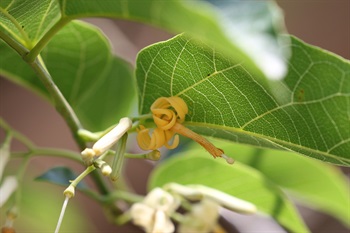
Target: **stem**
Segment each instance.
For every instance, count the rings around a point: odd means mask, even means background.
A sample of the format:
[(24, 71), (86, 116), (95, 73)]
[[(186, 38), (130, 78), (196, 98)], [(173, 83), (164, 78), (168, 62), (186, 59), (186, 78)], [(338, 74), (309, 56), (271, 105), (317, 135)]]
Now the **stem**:
[(149, 113), (151, 114), (138, 115), (140, 116), (133, 117), (131, 118), (133, 122), (138, 121), (146, 120), (147, 119), (151, 119), (153, 116), (153, 114)]
[(40, 80), (41, 80), (53, 99), (56, 110), (60, 113), (67, 123), (76, 141), (82, 150), (85, 148), (85, 144), (83, 140), (82, 141), (78, 134), (78, 129), (82, 129), (82, 126), (74, 111), (58, 88), (53, 81), (51, 76), (38, 59), (34, 59), (36, 60), (30, 64), (34, 70), (37, 74)]
[[(80, 156), (81, 155), (72, 151), (66, 150), (57, 149), (47, 148), (36, 147), (36, 148), (31, 149), (30, 157), (39, 156), (44, 156), (48, 155), (52, 156), (65, 158), (70, 159), (77, 162), (81, 163), (82, 161)], [(14, 158), (18, 157), (22, 157), (28, 155), (28, 153), (26, 152), (12, 152), (11, 155)]]
[[(22, 163), (19, 169), (16, 177), (19, 184), (22, 184), (23, 182), (23, 178), (26, 170), (30, 161), (30, 153), (27, 153), (27, 155), (23, 162)], [(15, 206), (20, 206), (20, 202), (22, 191), (22, 185), (19, 185), (16, 191), (15, 198)]]
[(0, 119), (0, 127), (7, 131), (11, 132), (11, 135), (26, 146), (28, 149), (32, 150), (35, 146), (28, 138), (19, 132), (11, 128), (12, 127), (1, 118)]
[(27, 55), (23, 57), (24, 60), (29, 63), (32, 63), (40, 53), (43, 49), (57, 32), (66, 25), (66, 24), (70, 22), (70, 19), (66, 18), (62, 18), (47, 32)]
[(15, 50), (20, 56), (24, 57), (29, 51), (28, 49), (11, 37), (2, 31), (0, 29), (0, 38), (4, 40), (7, 44)]
[(96, 169), (97, 168), (93, 166), (95, 165), (92, 165), (88, 167), (73, 181), (71, 181), (73, 182), (69, 185), (72, 186), (75, 188), (82, 179), (90, 173)]

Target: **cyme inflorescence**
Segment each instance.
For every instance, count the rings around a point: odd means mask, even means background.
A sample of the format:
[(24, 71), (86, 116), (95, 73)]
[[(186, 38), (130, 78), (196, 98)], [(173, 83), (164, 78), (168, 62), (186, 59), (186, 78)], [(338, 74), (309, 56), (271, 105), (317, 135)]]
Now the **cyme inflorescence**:
[[(151, 106), (151, 110), (154, 122), (157, 126), (150, 135), (150, 129), (148, 129), (142, 125), (139, 125), (137, 139), (138, 143), (141, 149), (146, 150), (154, 150), (164, 146), (169, 149), (173, 149), (177, 147), (179, 143), (179, 136), (175, 134), (180, 134), (195, 141), (205, 148), (214, 158), (221, 157), (225, 159), (228, 163), (232, 164), (234, 160), (224, 154), (222, 150), (216, 147), (206, 139), (189, 129), (183, 125), (185, 118), (188, 113), (188, 106), (182, 98), (175, 96), (170, 97), (161, 97), (155, 100), (155, 101)], [(174, 136), (174, 138), (171, 144), (169, 142)]]

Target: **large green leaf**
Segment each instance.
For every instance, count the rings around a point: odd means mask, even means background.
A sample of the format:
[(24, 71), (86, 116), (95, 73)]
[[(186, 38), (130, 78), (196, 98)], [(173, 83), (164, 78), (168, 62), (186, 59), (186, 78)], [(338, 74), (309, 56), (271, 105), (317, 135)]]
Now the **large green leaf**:
[(0, 30), (5, 32), (10, 35), (23, 45), (29, 49), (33, 48), (34, 46), (51, 27), (59, 20), (60, 16), (60, 11), (58, 2), (55, 0), (22, 0), (18, 1), (14, 0), (0, 0)]
[(260, 173), (256, 170), (239, 163), (233, 165), (229, 165), (222, 160), (213, 160), (204, 151), (202, 154), (197, 152), (191, 152), (179, 154), (173, 158), (164, 162), (153, 171), (149, 183), (149, 189), (166, 184), (170, 182), (174, 182), (182, 184), (202, 184), (222, 191), (242, 199), (253, 203), (257, 206), (258, 210), (271, 216), (283, 226), (292, 232), (309, 232), (293, 206), (280, 190), (274, 184), (268, 180)]
[(90, 17), (93, 16), (121, 18), (135, 20), (155, 25), (175, 33), (187, 32), (196, 37), (205, 40), (209, 43), (216, 46), (232, 58), (238, 60), (245, 60), (247, 67), (249, 63), (252, 70), (256, 67), (251, 63), (252, 59), (269, 77), (276, 78), (281, 78), (285, 74), (286, 66), (283, 58), (288, 56), (288, 51), (281, 49), (281, 45), (288, 44), (288, 40), (282, 40), (279, 34), (284, 31), (283, 18), (279, 7), (272, 1), (251, 2), (247, 1), (208, 1), (213, 4), (208, 4), (203, 1), (191, 1), (169, 0), (165, 1), (151, 0), (146, 0), (142, 1), (136, 0), (121, 1), (107, 0), (60, 0), (61, 8), (63, 17), (72, 18)]
[(293, 54), (289, 64), (289, 73), (283, 81), (263, 82), (263, 78), (253, 74), (246, 68), (244, 63), (233, 63), (220, 53), (203, 43), (199, 43), (184, 35), (180, 35), (170, 40), (156, 44), (145, 49), (139, 53), (136, 72), (139, 95), (139, 110), (141, 114), (149, 113), (151, 104), (160, 96), (178, 96), (184, 99), (190, 109), (184, 124), (200, 134), (226, 139), (237, 142), (269, 148), (290, 150), (331, 163), (350, 166), (350, 129), (349, 125), (350, 105), (350, 65), (348, 61), (297, 40), (293, 39), (292, 50)]
[(49, 34), (53, 33), (68, 21), (73, 19), (87, 17), (112, 17), (140, 21), (158, 26), (175, 33), (188, 32), (197, 37), (203, 39), (216, 46), (234, 59), (245, 60), (246, 65), (250, 64), (251, 70), (256, 69), (254, 63), (270, 77), (275, 78), (281, 78), (285, 74), (286, 66), (283, 58), (288, 57), (288, 52), (280, 46), (285, 45), (289, 40), (281, 40), (280, 33), (284, 32), (283, 17), (279, 8), (273, 1), (252, 2), (240, 1), (213, 1), (209, 4), (203, 1), (190, 1), (170, 0), (166, 1), (150, 0), (131, 0), (127, 1), (121, 0), (27, 0), (2, 0), (0, 4), (0, 30), (9, 35), (29, 49), (33, 48), (37, 43), (50, 29), (54, 28)]
[[(269, 180), (285, 190), (303, 204), (329, 214), (337, 218), (350, 227), (350, 194), (349, 181), (338, 168), (304, 156), (299, 156), (289, 152), (261, 149), (239, 144), (235, 144), (216, 141), (214, 144), (225, 151), (225, 152), (236, 160), (252, 167), (260, 171)], [(197, 144), (192, 147), (198, 147)]]
[[(111, 55), (110, 46), (107, 40), (98, 29), (88, 24), (76, 21), (69, 24), (58, 33), (51, 41), (43, 52), (42, 57), (56, 84), (76, 112), (83, 125), (91, 130), (102, 130), (114, 123), (118, 122), (118, 119), (128, 114), (135, 93), (133, 76), (131, 66), (124, 61)], [(13, 51), (2, 42), (0, 42), (1, 55), (0, 60), (0, 74), (23, 85), (31, 88), (42, 95), (49, 97), (47, 92), (35, 74), (25, 62)]]

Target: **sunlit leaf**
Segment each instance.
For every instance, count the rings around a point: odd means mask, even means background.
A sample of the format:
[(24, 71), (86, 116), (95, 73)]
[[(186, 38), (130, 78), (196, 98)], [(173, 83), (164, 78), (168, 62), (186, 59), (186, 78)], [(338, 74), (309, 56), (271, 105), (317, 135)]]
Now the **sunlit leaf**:
[(149, 113), (151, 104), (160, 96), (178, 96), (183, 98), (190, 109), (184, 124), (198, 133), (237, 142), (269, 148), (289, 150), (328, 162), (341, 165), (350, 166), (350, 129), (349, 125), (350, 103), (350, 63), (334, 55), (294, 39), (292, 46), (293, 54), (289, 64), (289, 73), (283, 81), (265, 82), (262, 77), (253, 74), (246, 68), (244, 63), (232, 63), (227, 57), (204, 44), (184, 35), (180, 35), (172, 39), (146, 48), (138, 54), (136, 74), (139, 94), (139, 110), (141, 114)]
[(185, 153), (183, 152), (164, 162), (153, 171), (149, 183), (149, 189), (172, 182), (183, 184), (202, 184), (222, 191), (234, 196), (253, 203), (257, 206), (258, 210), (271, 216), (283, 226), (292, 232), (308, 232), (307, 228), (304, 224), (293, 205), (289, 201), (284, 194), (280, 191), (278, 187), (268, 180), (260, 173), (256, 170), (248, 167), (242, 164), (229, 165), (222, 160), (212, 160), (204, 151), (202, 154), (197, 151), (188, 151)]
[[(187, 32), (196, 37), (206, 41), (224, 52), (233, 59), (238, 60), (244, 60), (250, 66), (252, 70), (256, 68), (251, 61), (254, 61), (264, 72), (268, 77), (277, 78), (282, 78), (286, 70), (286, 64), (284, 58), (288, 57), (288, 51), (280, 49), (285, 45), (289, 43), (288, 39), (282, 40), (279, 34), (285, 32), (283, 22), (283, 17), (279, 8), (275, 2), (271, 1), (252, 2), (248, 1), (209, 1), (213, 4), (208, 4), (204, 1), (191, 1), (169, 0), (165, 1), (151, 0), (146, 0), (142, 1), (136, 0), (121, 1), (101, 0), (60, 0), (61, 7), (63, 16), (69, 18), (94, 17), (94, 16), (120, 18), (134, 20), (155, 25), (171, 32), (176, 33)], [(272, 65), (275, 69), (270, 69)]]

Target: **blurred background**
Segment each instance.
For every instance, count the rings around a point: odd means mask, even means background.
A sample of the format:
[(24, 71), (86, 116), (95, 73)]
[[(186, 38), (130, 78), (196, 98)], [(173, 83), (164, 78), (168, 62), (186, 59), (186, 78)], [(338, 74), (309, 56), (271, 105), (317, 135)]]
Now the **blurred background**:
[[(299, 0), (286, 0), (277, 2), (285, 13), (285, 20), (289, 33), (309, 43), (333, 52), (347, 59), (350, 59), (350, 0), (309, 0), (305, 1)], [(36, 144), (40, 146), (78, 150), (65, 123), (53, 107), (44, 100), (20, 86), (10, 82), (3, 77), (0, 77), (0, 116), (13, 127), (28, 137)], [(32, 230), (43, 225), (49, 225), (41, 228), (43, 232), (53, 232), (63, 200), (62, 192), (64, 188), (45, 183), (35, 182), (32, 179), (55, 165), (65, 165), (70, 167), (78, 173), (82, 172), (84, 167), (63, 159), (37, 157), (31, 161), (30, 170), (25, 180), (28, 196), (41, 197), (42, 203), (23, 203), (29, 208), (21, 210), (21, 216), (16, 223), (17, 232), (39, 232)], [(173, 34), (148, 25), (119, 20), (101, 19), (86, 19), (86, 21), (94, 24), (101, 28), (111, 41), (115, 54), (134, 64), (136, 55), (140, 49), (153, 43), (171, 38)], [(113, 225), (106, 220), (101, 207), (79, 192), (75, 198), (71, 200), (67, 210), (67, 215), (63, 221), (62, 232), (116, 232), (139, 232), (139, 230), (130, 225), (122, 228)], [(299, 208), (307, 224), (313, 232), (342, 233), (349, 232), (342, 224), (330, 217), (305, 208)], [(143, 161), (128, 161), (126, 173), (128, 178), (137, 192), (145, 195), (147, 176), (154, 164)], [(286, 232), (267, 218), (256, 218), (247, 220), (238, 216), (234, 216), (237, 228), (243, 229), (247, 232)], [(245, 228), (238, 223), (242, 221), (250, 221), (249, 228)], [(1, 210), (0, 226), (4, 223), (4, 210)], [(15, 168), (18, 161), (13, 161), (8, 165)], [(21, 145), (14, 144), (12, 149), (22, 149)], [(349, 176), (349, 169), (343, 171)], [(0, 135), (2, 141), (4, 135), (2, 131)]]

